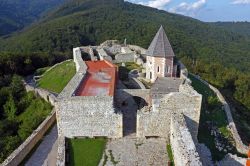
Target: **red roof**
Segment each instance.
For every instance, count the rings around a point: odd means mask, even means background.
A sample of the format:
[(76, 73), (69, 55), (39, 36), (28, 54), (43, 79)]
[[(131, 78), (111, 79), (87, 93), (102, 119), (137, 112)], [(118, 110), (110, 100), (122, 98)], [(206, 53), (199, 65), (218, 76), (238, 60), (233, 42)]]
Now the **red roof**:
[(116, 80), (117, 68), (116, 66), (109, 62), (104, 60), (105, 61), (86, 61), (86, 64), (88, 68), (87, 73), (83, 81), (79, 87), (76, 93), (77, 96), (104, 96), (108, 95), (109, 96), (113, 96), (114, 94), (115, 84)]

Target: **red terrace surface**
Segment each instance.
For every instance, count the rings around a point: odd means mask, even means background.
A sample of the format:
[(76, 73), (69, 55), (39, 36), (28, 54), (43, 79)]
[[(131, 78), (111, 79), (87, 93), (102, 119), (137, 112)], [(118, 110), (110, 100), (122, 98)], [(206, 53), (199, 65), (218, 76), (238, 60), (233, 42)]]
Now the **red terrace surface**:
[(76, 93), (76, 96), (108, 96), (106, 95), (112, 96), (114, 95), (115, 83), (116, 82), (117, 68), (116, 66), (109, 62), (104, 60), (105, 61), (85, 61), (88, 68), (87, 73), (83, 81), (79, 87)]

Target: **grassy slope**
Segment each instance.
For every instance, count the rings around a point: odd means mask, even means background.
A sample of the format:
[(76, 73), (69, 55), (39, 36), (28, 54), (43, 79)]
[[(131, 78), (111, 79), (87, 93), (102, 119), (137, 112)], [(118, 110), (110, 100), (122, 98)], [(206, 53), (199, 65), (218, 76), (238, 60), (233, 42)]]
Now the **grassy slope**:
[[(221, 159), (225, 156), (226, 153), (217, 149), (215, 145), (214, 136), (211, 135), (211, 129), (207, 123), (208, 122), (210, 122), (217, 127), (227, 142), (226, 144), (231, 146), (233, 142), (233, 139), (231, 134), (227, 127), (228, 121), (227, 123), (226, 115), (223, 109), (221, 109), (221, 105), (216, 106), (215, 108), (211, 109), (208, 104), (208, 100), (209, 96), (213, 97), (217, 97), (216, 96), (212, 90), (207, 86), (195, 78), (191, 75), (189, 75), (189, 77), (192, 81), (192, 85), (197, 92), (201, 94), (202, 94), (203, 98), (202, 105), (201, 116), (199, 129), (198, 138), (199, 142), (204, 143), (210, 150), (212, 154), (212, 158), (217, 161)], [(233, 149), (229, 152), (234, 154), (237, 153), (237, 152), (234, 146)]]
[(71, 139), (69, 140), (70, 152), (70, 164), (68, 165), (81, 166), (97, 166), (102, 157), (102, 155), (104, 151), (106, 143), (106, 141), (107, 140), (99, 138), (101, 139)]
[(53, 69), (45, 73), (45, 75), (39, 80), (38, 85), (40, 87), (48, 90), (53, 92), (60, 93), (70, 80), (74, 75), (76, 71), (75, 70), (75, 65), (73, 61), (67, 61), (57, 66)]

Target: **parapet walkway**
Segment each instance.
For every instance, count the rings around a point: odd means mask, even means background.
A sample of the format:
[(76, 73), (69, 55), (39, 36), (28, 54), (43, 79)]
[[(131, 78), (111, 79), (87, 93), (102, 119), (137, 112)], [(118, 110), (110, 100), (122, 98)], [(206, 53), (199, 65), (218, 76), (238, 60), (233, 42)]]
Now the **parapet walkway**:
[(32, 155), (28, 160), (25, 165), (26, 166), (54, 166), (56, 165), (57, 151), (57, 139), (58, 135), (57, 130), (57, 126), (55, 125), (48, 134), (48, 135), (45, 136), (41, 143)]

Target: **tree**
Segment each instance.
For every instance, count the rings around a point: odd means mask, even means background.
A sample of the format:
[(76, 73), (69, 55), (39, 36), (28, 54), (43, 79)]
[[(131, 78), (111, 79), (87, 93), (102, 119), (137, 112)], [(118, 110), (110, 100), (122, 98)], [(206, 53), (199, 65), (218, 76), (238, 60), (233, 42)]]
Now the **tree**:
[(16, 107), (14, 99), (12, 95), (9, 95), (8, 99), (4, 106), (2, 107), (4, 107), (4, 111), (5, 115), (6, 116), (8, 120), (13, 121), (16, 117), (16, 115), (17, 107)]

